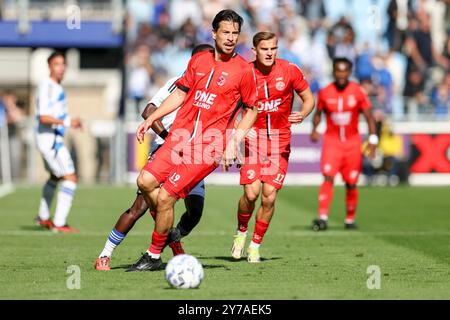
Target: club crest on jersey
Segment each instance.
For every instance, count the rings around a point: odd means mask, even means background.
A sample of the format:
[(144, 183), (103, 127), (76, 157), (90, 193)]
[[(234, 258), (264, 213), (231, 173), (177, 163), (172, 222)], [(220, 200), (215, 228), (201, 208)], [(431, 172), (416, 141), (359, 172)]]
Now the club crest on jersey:
[(282, 81), (278, 81), (275, 86), (278, 91), (282, 91), (284, 90), (286, 86), (284, 82)]
[(355, 107), (357, 103), (357, 101), (354, 95), (349, 95), (347, 101), (348, 106), (351, 108)]
[(222, 72), (221, 76), (218, 78), (217, 83), (218, 86), (222, 86), (224, 85), (226, 81), (226, 77), (228, 74), (229, 73)]

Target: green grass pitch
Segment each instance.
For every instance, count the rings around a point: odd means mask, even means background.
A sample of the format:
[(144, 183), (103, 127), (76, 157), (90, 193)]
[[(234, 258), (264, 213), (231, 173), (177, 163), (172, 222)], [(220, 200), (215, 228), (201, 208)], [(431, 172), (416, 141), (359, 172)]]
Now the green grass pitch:
[[(13, 193), (0, 199), (0, 299), (272, 299), (450, 299), (450, 187), (422, 188), (401, 187), (395, 188), (361, 188), (357, 221), (360, 227), (359, 231), (345, 231), (343, 225), (345, 202), (344, 188), (335, 188), (334, 198), (328, 231), (316, 234), (308, 228), (316, 213), (318, 188), (314, 187), (286, 187), (279, 193), (275, 214), (260, 251), (264, 260), (259, 264), (250, 264), (244, 259), (238, 262), (230, 260), (230, 248), (236, 224), (236, 205), (242, 191), (239, 187), (208, 186), (203, 220), (189, 237), (183, 240), (186, 252), (199, 258), (205, 269), (205, 278), (199, 289), (179, 290), (170, 288), (164, 278), (164, 271), (133, 273), (124, 272), (126, 267), (137, 260), (148, 247), (154, 223), (149, 214), (143, 217), (113, 255), (110, 272), (101, 272), (93, 270), (93, 264), (118, 216), (130, 205), (135, 195), (134, 187), (79, 187), (68, 223), (82, 230), (80, 234), (72, 235), (55, 234), (33, 226), (41, 189), (20, 187)], [(71, 274), (66, 271), (71, 264), (80, 267), (81, 288), (69, 290), (66, 283)], [(380, 289), (367, 289), (368, 266), (377, 265), (380, 271)], [(176, 218), (183, 212), (182, 203), (177, 203)], [(165, 263), (172, 256), (169, 249), (162, 256)], [(253, 232), (254, 222), (252, 218), (249, 230)]]

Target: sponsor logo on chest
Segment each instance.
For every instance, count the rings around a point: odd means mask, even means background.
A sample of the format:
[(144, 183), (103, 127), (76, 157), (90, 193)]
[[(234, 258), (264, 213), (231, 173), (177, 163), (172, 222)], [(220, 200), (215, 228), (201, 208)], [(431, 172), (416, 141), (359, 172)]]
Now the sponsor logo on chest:
[(204, 109), (209, 110), (212, 105), (214, 104), (215, 99), (217, 95), (210, 92), (206, 92), (201, 90), (197, 90), (195, 93), (193, 106), (196, 106)]
[(280, 98), (273, 100), (259, 101), (258, 104), (258, 112), (274, 112), (278, 111), (280, 105), (282, 100), (283, 99)]

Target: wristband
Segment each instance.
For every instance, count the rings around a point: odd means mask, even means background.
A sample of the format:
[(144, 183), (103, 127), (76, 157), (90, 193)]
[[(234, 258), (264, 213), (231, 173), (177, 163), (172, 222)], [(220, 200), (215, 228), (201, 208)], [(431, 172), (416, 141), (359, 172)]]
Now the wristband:
[(165, 128), (159, 135), (163, 140), (167, 137), (169, 133), (168, 132)]
[(369, 144), (376, 145), (378, 145), (379, 141), (379, 139), (377, 135), (375, 134), (370, 134), (368, 138), (368, 140)]
[(71, 118), (68, 116), (66, 116), (63, 120), (63, 126), (66, 127), (70, 127), (71, 125)]

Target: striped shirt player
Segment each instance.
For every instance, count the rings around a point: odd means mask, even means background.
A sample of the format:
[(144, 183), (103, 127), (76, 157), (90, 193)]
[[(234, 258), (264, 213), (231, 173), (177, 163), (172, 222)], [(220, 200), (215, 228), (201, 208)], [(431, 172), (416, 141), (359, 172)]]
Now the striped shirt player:
[[(71, 118), (68, 114), (67, 103), (65, 93), (63, 88), (60, 84), (64, 76), (65, 70), (65, 58), (63, 54), (58, 52), (54, 52), (49, 56), (48, 61), (50, 72), (50, 77), (42, 81), (39, 86), (37, 91), (36, 112), (37, 126), (36, 131), (36, 141), (37, 147), (44, 161), (45, 167), (49, 173), (50, 177), (44, 186), (39, 209), (39, 213), (35, 220), (37, 224), (50, 229), (56, 232), (77, 232), (78, 230), (68, 226), (66, 221), (69, 213), (76, 188), (77, 180), (74, 164), (69, 152), (64, 143), (64, 134), (68, 127), (81, 128), (81, 121), (77, 118)], [(61, 180), (61, 186), (58, 195), (55, 215), (53, 221), (50, 218), (50, 209), (57, 185)]]

